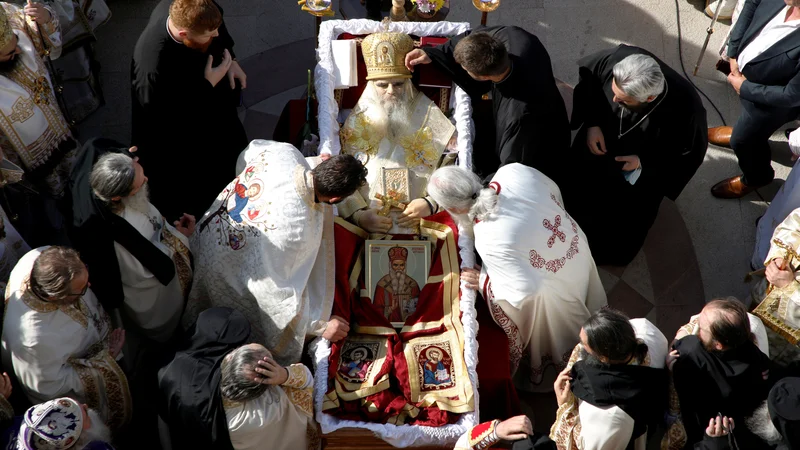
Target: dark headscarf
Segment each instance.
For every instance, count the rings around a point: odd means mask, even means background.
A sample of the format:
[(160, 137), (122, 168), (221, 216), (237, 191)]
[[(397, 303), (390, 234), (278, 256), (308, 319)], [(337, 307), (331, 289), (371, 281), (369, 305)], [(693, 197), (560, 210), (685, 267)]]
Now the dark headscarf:
[(228, 308), (216, 307), (200, 313), (195, 324), (187, 331), (172, 361), (158, 372), (160, 397), (159, 414), (169, 427), (174, 448), (222, 450), (232, 450), (225, 413), (220, 392), (221, 364), (225, 355), (236, 348), (247, 343), (250, 333), (250, 324), (241, 312)]
[(99, 158), (108, 153), (119, 153), (132, 157), (127, 148), (117, 141), (104, 138), (94, 138), (84, 144), (74, 164), (70, 178), (70, 182), (73, 201), (73, 224), (71, 238), (83, 261), (90, 266), (90, 279), (93, 291), (106, 309), (118, 308), (124, 300), (120, 270), (113, 243), (118, 243), (128, 251), (165, 286), (171, 282), (175, 274), (175, 267), (172, 259), (154, 245), (125, 220), (115, 214), (99, 199), (94, 194), (90, 184), (90, 175), (93, 167)]
[(571, 386), (573, 394), (578, 398), (598, 407), (617, 406), (634, 419), (634, 427), (631, 438), (633, 441), (659, 422), (667, 408), (668, 402), (668, 370), (644, 366), (620, 364), (597, 366), (581, 360), (573, 365)]
[(783, 441), (789, 449), (796, 449), (800, 450), (800, 378), (791, 377), (793, 378), (785, 378), (777, 382), (770, 391), (768, 398), (768, 407), (770, 416), (774, 425), (783, 437)]

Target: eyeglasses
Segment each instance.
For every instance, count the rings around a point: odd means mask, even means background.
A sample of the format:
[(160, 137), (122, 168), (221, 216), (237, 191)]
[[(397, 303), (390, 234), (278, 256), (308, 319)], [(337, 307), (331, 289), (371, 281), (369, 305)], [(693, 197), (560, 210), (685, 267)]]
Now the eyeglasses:
[[(90, 283), (87, 278), (87, 282), (83, 289), (78, 293), (72, 293), (66, 295), (68, 296), (76, 296), (80, 297), (84, 296), (87, 292), (90, 286)], [(89, 268), (88, 264), (84, 264), (87, 274), (87, 276), (89, 272)]]

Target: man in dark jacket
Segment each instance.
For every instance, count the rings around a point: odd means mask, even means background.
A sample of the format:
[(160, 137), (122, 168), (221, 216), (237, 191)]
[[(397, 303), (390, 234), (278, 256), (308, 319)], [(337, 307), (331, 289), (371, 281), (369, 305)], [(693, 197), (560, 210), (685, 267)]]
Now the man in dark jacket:
[(708, 129), (709, 141), (716, 145), (731, 146), (736, 154), (742, 174), (723, 180), (712, 187), (712, 194), (719, 198), (739, 198), (758, 188), (769, 184), (774, 177), (768, 139), (777, 129), (800, 115), (800, 0), (747, 0), (730, 35), (728, 47), (731, 69), (728, 81), (740, 97), (742, 111), (734, 127), (720, 127)]

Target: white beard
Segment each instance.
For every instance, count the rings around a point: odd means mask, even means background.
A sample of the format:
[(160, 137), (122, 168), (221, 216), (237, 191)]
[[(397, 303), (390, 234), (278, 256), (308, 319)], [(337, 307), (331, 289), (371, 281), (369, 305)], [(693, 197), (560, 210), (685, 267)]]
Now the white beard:
[(385, 136), (390, 140), (402, 135), (410, 128), (411, 103), (417, 94), (410, 82), (406, 84), (406, 86), (402, 94), (394, 96), (379, 96), (374, 86), (371, 81), (362, 98), (362, 104), (365, 108), (365, 114), (379, 133)]
[(135, 195), (126, 197), (121, 200), (123, 208), (130, 208), (149, 216), (150, 211), (149, 190), (149, 186), (146, 182)]
[(781, 434), (774, 425), (769, 415), (768, 404), (765, 400), (752, 414), (751, 416), (745, 418), (745, 425), (750, 431), (763, 440), (770, 444), (774, 444), (780, 442), (782, 438)]
[(72, 448), (79, 450), (86, 446), (90, 443), (94, 441), (106, 442), (107, 443), (111, 442), (111, 434), (110, 430), (99, 415), (95, 410), (90, 409), (88, 412), (92, 425), (89, 429), (82, 431), (80, 436), (76, 443)]
[(401, 287), (401, 283), (404, 279), (404, 272), (400, 271), (390, 270), (391, 280), (391, 286), (395, 294), (399, 294)]
[(474, 238), (474, 223), (467, 214), (456, 214), (448, 211), (448, 212), (456, 224), (458, 226), (470, 237)]

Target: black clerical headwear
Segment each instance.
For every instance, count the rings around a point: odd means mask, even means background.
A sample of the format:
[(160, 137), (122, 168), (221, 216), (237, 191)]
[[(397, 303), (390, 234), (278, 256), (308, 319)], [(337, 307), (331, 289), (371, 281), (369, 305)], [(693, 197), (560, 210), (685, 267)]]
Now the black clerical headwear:
[(774, 425), (778, 430), (783, 438), (784, 443), (791, 449), (800, 449), (800, 378), (794, 377), (785, 378), (777, 382), (770, 391), (768, 398), (768, 407), (770, 416)]

